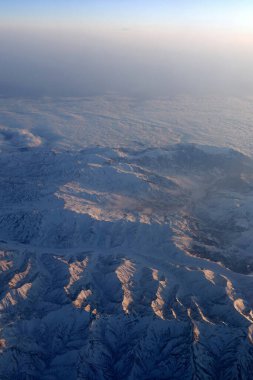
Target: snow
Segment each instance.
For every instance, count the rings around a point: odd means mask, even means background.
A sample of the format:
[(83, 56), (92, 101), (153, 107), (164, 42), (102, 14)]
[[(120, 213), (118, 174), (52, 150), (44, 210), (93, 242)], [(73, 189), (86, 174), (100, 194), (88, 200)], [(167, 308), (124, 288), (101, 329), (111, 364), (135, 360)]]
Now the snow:
[[(57, 107), (52, 100), (20, 100), (19, 107), (23, 107), (23, 116), (15, 112), (15, 100), (0, 99), (2, 114), (0, 168), (0, 277), (1, 281), (0, 304), (0, 378), (13, 379), (25, 378), (44, 379), (192, 379), (250, 379), (252, 371), (253, 281), (253, 161), (249, 154), (252, 142), (247, 138), (250, 111), (248, 101), (232, 100), (231, 114), (242, 107), (245, 112), (245, 129), (241, 126), (240, 133), (245, 139), (239, 139), (236, 131), (228, 137), (232, 125), (227, 125), (228, 115), (219, 126), (225, 132), (217, 142), (218, 126), (194, 127), (188, 117), (194, 118), (199, 103), (207, 114), (200, 116), (205, 121), (209, 113), (206, 99), (196, 102), (186, 99), (166, 100), (134, 105), (133, 101), (118, 99), (108, 108), (108, 99), (91, 99), (88, 113), (85, 99), (58, 100)], [(179, 105), (184, 111), (180, 123), (173, 130), (171, 126)], [(68, 113), (74, 111), (78, 114), (78, 125), (65, 120)], [(221, 119), (222, 107), (213, 99), (210, 104), (210, 112), (215, 119), (213, 109), (218, 109)]]

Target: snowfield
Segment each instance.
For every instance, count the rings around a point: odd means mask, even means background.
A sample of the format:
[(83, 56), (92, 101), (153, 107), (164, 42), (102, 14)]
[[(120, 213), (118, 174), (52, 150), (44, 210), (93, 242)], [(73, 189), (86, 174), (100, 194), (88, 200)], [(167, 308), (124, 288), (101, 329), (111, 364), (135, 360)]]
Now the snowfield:
[(55, 139), (28, 125), (25, 129), (3, 125), (0, 129), (0, 341), (0, 379), (87, 380), (157, 380), (164, 379), (251, 380), (253, 371), (253, 160), (240, 146), (237, 150), (228, 146), (172, 141), (168, 144), (121, 144), (98, 146), (86, 143), (74, 144), (69, 148), (71, 137), (65, 132), (63, 137), (54, 129)]

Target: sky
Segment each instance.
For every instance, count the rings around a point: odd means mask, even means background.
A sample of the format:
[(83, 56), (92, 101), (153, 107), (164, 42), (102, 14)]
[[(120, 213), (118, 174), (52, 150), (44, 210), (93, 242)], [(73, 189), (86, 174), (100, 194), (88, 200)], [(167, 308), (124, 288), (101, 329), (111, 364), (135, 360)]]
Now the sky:
[(33, 24), (38, 22), (49, 24), (57, 22), (67, 25), (73, 25), (79, 22), (82, 23), (98, 22), (132, 25), (148, 24), (165, 25), (169, 23), (176, 24), (190, 24), (211, 25), (232, 28), (247, 28), (252, 29), (253, 4), (251, 0), (162, 0), (74, 0), (70, 1), (64, 0), (45, 0), (41, 1), (23, 0), (13, 0), (5, 1), (1, 0), (1, 22), (6, 22), (29, 23)]
[(1, 14), (0, 19), (3, 24), (29, 25), (54, 26), (55, 24), (59, 25), (76, 27), (91, 24), (117, 25), (136, 26), (150, 25), (165, 26), (169, 24), (185, 26), (195, 25), (222, 27), (233, 29), (240, 28), (253, 30), (252, 23), (253, 5), (251, 0), (184, 0), (74, 0), (70, 1), (64, 0), (45, 0), (41, 1), (23, 0), (10, 0), (8, 1), (1, 1), (0, 6)]
[(23, 0), (0, 1), (1, 8), (0, 21), (0, 95), (5, 96), (29, 95), (38, 96), (83, 96), (113, 92), (123, 95), (150, 96), (170, 96), (183, 93), (218, 93), (237, 94), (253, 92), (253, 77), (251, 68), (253, 63), (253, 2), (248, 0), (205, 0), (72, 0), (45, 0), (41, 1)]

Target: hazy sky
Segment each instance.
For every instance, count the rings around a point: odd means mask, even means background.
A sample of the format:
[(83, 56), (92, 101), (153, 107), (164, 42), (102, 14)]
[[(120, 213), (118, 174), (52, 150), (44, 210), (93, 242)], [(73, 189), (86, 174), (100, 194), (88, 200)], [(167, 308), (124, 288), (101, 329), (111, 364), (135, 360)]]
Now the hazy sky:
[(49, 23), (57, 21), (70, 24), (80, 21), (84, 23), (95, 22), (112, 22), (126, 24), (143, 24), (147, 23), (158, 24), (178, 23), (182, 24), (187, 23), (202, 24), (206, 23), (228, 27), (247, 27), (252, 29), (253, 2), (250, 0), (155, 0), (74, 0), (70, 1), (66, 0), (45, 0), (41, 1), (25, 0), (10, 0), (1, 2), (1, 18), (4, 22), (7, 18), (10, 21), (29, 22), (33, 23), (37, 18), (41, 23), (45, 21)]
[(124, 95), (153, 96), (173, 95), (180, 93), (216, 93), (237, 94), (253, 92), (253, 2), (248, 0), (201, 0), (77, 0), (45, 0), (41, 1), (23, 0), (1, 1), (0, 27), (0, 94), (8, 96), (19, 95), (56, 95), (73, 96), (99, 94), (114, 92)]

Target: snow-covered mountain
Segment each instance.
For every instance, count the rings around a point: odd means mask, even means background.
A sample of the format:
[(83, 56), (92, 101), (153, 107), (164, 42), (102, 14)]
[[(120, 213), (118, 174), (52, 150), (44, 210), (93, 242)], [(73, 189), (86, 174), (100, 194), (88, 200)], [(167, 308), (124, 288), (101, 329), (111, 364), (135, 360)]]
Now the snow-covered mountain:
[(57, 150), (43, 144), (43, 139), (23, 130), (13, 135), (3, 129), (0, 160), (0, 272), (1, 286), (0, 301), (0, 379), (23, 380), (41, 379), (45, 380), (68, 379), (103, 380), (218, 379), (222, 380), (251, 379), (253, 372), (253, 276), (253, 160), (234, 150), (189, 144), (182, 144), (159, 148), (119, 148), (97, 147), (69, 151), (65, 149)]

